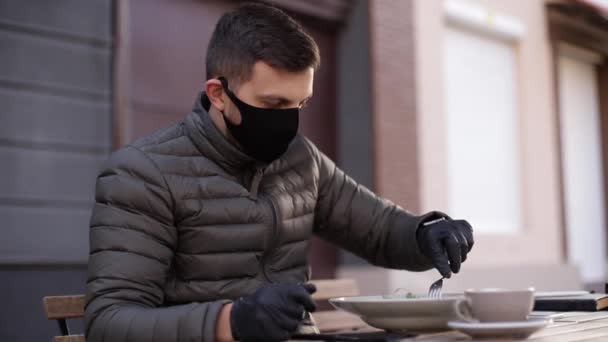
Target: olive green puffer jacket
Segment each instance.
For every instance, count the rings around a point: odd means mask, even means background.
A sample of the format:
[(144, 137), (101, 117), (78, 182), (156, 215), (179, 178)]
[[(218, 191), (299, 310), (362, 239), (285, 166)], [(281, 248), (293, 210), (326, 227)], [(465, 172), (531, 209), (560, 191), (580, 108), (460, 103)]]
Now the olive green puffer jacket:
[(380, 266), (412, 270), (425, 270), (431, 267), (430, 261), (420, 253), (415, 238), (415, 232), (420, 222), (437, 213), (415, 216), (388, 201), (378, 197), (352, 180), (305, 138), (298, 135), (282, 158), (264, 168), (228, 142), (213, 124), (207, 112), (208, 104), (204, 95), (198, 99), (193, 111), (181, 122), (140, 140), (113, 153), (101, 171), (96, 183), (96, 200), (90, 223), (90, 251), (85, 326), (88, 342), (157, 341), (213, 341), (217, 316), (222, 305), (235, 298), (251, 293), (262, 284), (269, 282), (307, 282), (310, 274), (306, 256), (313, 233)]

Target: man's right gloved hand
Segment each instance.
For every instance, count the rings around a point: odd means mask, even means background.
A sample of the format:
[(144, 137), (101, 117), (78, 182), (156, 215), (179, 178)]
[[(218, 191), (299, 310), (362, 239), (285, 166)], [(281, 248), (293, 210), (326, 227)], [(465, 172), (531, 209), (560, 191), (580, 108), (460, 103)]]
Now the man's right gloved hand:
[(444, 278), (451, 278), (452, 272), (458, 273), (462, 263), (467, 259), (467, 255), (471, 250), (474, 244), (473, 230), (470, 224), (464, 220), (440, 219), (423, 224), (417, 231), (417, 237), (418, 243), (422, 251), (431, 261)]
[(231, 330), (234, 338), (241, 341), (287, 341), (303, 319), (305, 311), (312, 312), (317, 309), (311, 296), (317, 289), (313, 284), (269, 284), (261, 287), (255, 293), (237, 300), (233, 303), (230, 315)]

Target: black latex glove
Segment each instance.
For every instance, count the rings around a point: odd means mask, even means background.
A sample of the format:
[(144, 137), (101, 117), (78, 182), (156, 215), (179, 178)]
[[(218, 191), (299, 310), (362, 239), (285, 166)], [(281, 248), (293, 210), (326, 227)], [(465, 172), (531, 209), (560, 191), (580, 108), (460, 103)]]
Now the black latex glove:
[(465, 261), (474, 244), (473, 234), (473, 230), (470, 224), (464, 220), (457, 220), (445, 219), (426, 225), (424, 224), (418, 228), (417, 235), (417, 240), (423, 254), (430, 259), (435, 267), (441, 274), (444, 278), (450, 278), (452, 273), (458, 273), (461, 267), (461, 263)]
[(231, 329), (234, 339), (242, 341), (281, 341), (288, 340), (298, 327), (304, 316), (305, 311), (312, 312), (317, 308), (311, 296), (317, 290), (313, 284), (269, 284), (261, 287), (255, 293), (241, 298), (234, 302), (230, 314)]

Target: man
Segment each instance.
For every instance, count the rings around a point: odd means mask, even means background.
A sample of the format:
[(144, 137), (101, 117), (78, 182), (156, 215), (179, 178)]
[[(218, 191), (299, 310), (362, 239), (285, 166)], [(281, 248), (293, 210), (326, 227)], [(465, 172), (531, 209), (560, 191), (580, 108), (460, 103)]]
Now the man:
[(445, 278), (458, 271), (473, 245), (472, 228), (464, 221), (454, 221), (438, 211), (416, 216), (358, 185), (304, 137), (297, 134), (299, 110), (311, 96), (314, 73), (320, 61), (318, 47), (296, 22), (280, 10), (260, 4), (249, 4), (223, 16), (217, 24), (208, 48), (206, 63), (208, 78), (192, 112), (182, 122), (139, 140), (113, 153), (97, 180), (96, 203), (91, 217), (89, 275), (87, 286), (86, 327), (87, 341), (177, 341), (286, 340), (294, 332), (307, 311), (314, 311), (314, 304), (310, 295), (316, 289), (306, 283), (310, 276), (306, 256), (312, 234), (316, 234), (380, 266), (418, 271), (436, 267)]

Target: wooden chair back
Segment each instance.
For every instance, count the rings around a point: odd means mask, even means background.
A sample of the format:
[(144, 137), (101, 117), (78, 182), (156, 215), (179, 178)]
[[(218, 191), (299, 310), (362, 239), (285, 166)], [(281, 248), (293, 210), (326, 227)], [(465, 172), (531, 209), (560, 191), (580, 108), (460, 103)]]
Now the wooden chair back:
[[(55, 336), (53, 342), (85, 342), (85, 335), (71, 335), (67, 319), (78, 318), (84, 317), (85, 295), (71, 295), (69, 296), (48, 296), (43, 298), (43, 304), (46, 315), (49, 320), (57, 320), (59, 327), (62, 336)], [(326, 310), (313, 313), (313, 318), (317, 326), (321, 332), (328, 332), (340, 330), (354, 329), (365, 327), (365, 323), (356, 316), (345, 312), (334, 310)], [(359, 294), (358, 286), (354, 280), (350, 279), (333, 279), (329, 280), (315, 280), (311, 281), (317, 288), (317, 292), (312, 296), (315, 301), (322, 302), (334, 297), (355, 296)]]
[[(314, 320), (320, 332), (328, 332), (363, 328), (367, 326), (359, 317), (343, 311), (335, 310), (318, 311), (312, 314)], [(314, 280), (310, 281), (317, 287), (317, 291), (313, 296), (313, 300), (321, 302), (336, 297), (340, 297), (355, 296), (359, 295), (359, 290), (356, 282), (352, 279), (330, 279), (328, 280)]]
[(85, 299), (85, 295), (73, 295), (69, 296), (48, 296), (43, 298), (43, 306), (48, 320), (57, 320), (61, 334), (61, 336), (55, 336), (53, 339), (54, 342), (85, 342), (85, 338), (84, 335), (71, 335), (69, 330), (68, 321), (66, 320), (73, 318), (82, 318), (84, 315)]

